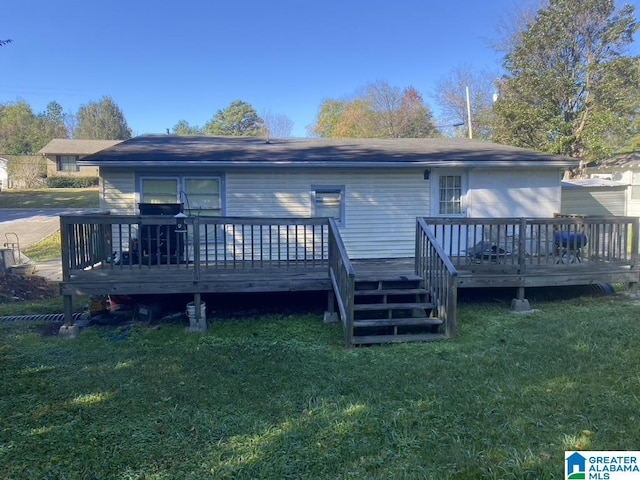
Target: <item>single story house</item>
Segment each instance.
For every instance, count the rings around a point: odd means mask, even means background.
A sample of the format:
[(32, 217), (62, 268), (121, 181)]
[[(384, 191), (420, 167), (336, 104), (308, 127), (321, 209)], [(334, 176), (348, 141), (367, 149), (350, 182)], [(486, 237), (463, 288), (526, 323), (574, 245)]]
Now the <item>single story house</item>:
[(98, 175), (98, 168), (89, 166), (83, 166), (79, 164), (78, 160), (88, 155), (94, 154), (102, 150), (113, 146), (121, 142), (121, 140), (88, 140), (66, 139), (54, 139), (37, 152), (46, 158), (47, 177), (63, 175), (67, 176), (94, 177)]
[(109, 212), (60, 216), (66, 333), (72, 325), (72, 297), (80, 295), (152, 295), (178, 293), (194, 295), (191, 331), (206, 329), (206, 312), (201, 312), (201, 296), (213, 293), (327, 291), (327, 319), (341, 319), (347, 345), (409, 341), (425, 341), (455, 336), (457, 288), (505, 287), (518, 288), (512, 306), (520, 311), (529, 308), (524, 293), (528, 287), (626, 282), (633, 291), (639, 282), (637, 238), (640, 227), (637, 217), (584, 218), (561, 214), (561, 181), (564, 170), (578, 166), (574, 159), (491, 143), (462, 139), (302, 139), (268, 140), (258, 138), (155, 135), (133, 138), (81, 159), (78, 164), (99, 169), (101, 209)]
[(268, 140), (252, 137), (223, 137), (152, 135), (137, 137), (111, 146), (79, 160), (80, 168), (99, 168), (101, 208), (118, 215), (139, 215), (141, 204), (183, 204), (185, 214), (193, 216), (258, 217), (334, 217), (351, 258), (393, 258), (413, 256), (415, 251), (415, 222), (417, 217), (471, 218), (550, 217), (561, 210), (561, 180), (563, 171), (576, 165), (573, 159), (519, 148), (472, 140), (443, 138), (417, 139), (302, 139)]

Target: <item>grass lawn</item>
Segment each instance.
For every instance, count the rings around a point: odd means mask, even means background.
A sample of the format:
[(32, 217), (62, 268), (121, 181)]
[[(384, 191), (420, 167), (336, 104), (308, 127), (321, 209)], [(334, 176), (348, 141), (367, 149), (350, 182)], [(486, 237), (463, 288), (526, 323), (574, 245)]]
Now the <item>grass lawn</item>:
[(92, 208), (96, 209), (99, 208), (99, 192), (97, 188), (75, 189), (46, 189), (24, 190), (5, 190), (0, 193), (0, 208)]
[(639, 303), (621, 294), (547, 302), (536, 301), (537, 314), (515, 316), (501, 303), (461, 304), (459, 337), (454, 341), (345, 349), (340, 325), (325, 326), (318, 315), (273, 316), (232, 321), (210, 319), (210, 330), (204, 335), (184, 333), (184, 324), (90, 327), (74, 342), (48, 335), (50, 325), (0, 323), (0, 478), (15, 479), (438, 479), (561, 479), (565, 450), (637, 450), (640, 444)]
[(24, 250), (24, 254), (28, 256), (29, 259), (37, 263), (44, 262), (60, 258), (61, 256), (61, 236), (60, 231), (58, 231), (48, 237)]

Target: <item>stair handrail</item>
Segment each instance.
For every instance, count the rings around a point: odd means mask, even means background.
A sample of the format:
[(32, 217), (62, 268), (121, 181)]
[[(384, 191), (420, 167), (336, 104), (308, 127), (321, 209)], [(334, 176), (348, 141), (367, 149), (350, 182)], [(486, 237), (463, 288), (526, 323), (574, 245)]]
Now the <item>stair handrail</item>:
[(329, 218), (329, 227), (328, 244), (329, 256), (329, 273), (333, 289), (335, 294), (340, 316), (345, 330), (345, 340), (347, 347), (352, 344), (353, 330), (355, 278), (355, 273), (345, 247), (337, 224), (333, 218)]
[(436, 308), (437, 316), (445, 324), (445, 333), (448, 338), (454, 338), (456, 333), (458, 273), (455, 267), (439, 243), (424, 218), (417, 218), (416, 231), (415, 273), (422, 277), (423, 286), (429, 293)]

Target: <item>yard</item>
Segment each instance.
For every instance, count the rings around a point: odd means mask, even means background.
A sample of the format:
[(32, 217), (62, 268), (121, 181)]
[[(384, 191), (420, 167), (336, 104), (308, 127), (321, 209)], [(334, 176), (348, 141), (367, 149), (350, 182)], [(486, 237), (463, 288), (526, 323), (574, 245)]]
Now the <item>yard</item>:
[(454, 341), (345, 349), (341, 325), (326, 326), (318, 314), (211, 319), (208, 334), (184, 334), (184, 323), (140, 324), (89, 327), (76, 341), (63, 341), (51, 335), (51, 324), (0, 323), (0, 473), (0, 479), (122, 479), (285, 478), (308, 479), (562, 479), (564, 450), (635, 450), (640, 443), (640, 431), (637, 427), (640, 399), (639, 301), (621, 295), (534, 299), (537, 312), (524, 317), (509, 313), (508, 300), (491, 295), (480, 302), (463, 301), (460, 306), (459, 336)]
[(20, 190), (5, 190), (0, 193), (0, 208), (79, 208), (90, 208), (95, 209), (99, 208), (99, 192), (97, 188), (51, 189), (47, 188), (42, 189)]

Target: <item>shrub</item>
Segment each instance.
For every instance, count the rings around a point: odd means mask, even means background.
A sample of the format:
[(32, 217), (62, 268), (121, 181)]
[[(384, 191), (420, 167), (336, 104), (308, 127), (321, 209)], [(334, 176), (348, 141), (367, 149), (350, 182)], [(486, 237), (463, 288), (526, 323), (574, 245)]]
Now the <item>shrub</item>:
[(92, 177), (82, 177), (60, 176), (52, 176), (47, 178), (47, 187), (52, 188), (86, 188), (96, 186), (98, 185), (98, 177), (90, 176)]

